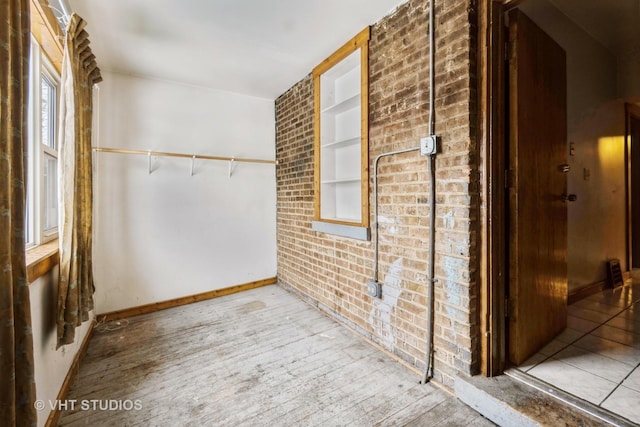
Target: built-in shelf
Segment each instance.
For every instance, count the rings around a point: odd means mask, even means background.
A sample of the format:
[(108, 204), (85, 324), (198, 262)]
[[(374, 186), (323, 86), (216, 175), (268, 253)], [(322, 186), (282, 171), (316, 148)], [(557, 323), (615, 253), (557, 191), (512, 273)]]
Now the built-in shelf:
[[(315, 216), (316, 223), (324, 221), (363, 228), (368, 228), (369, 217), (368, 206), (368, 52), (369, 28), (366, 28), (313, 70), (315, 117)], [(352, 230), (344, 227), (322, 227), (315, 225), (314, 230)]]
[(333, 104), (328, 106), (321, 111), (321, 114), (331, 114), (335, 115), (360, 107), (361, 99), (361, 94), (359, 92), (350, 97), (342, 101)]
[(351, 145), (359, 145), (361, 142), (361, 137), (359, 136), (355, 136), (357, 137), (348, 138), (330, 142), (322, 144), (322, 148), (336, 148), (345, 147)]
[(322, 181), (322, 184), (338, 184), (359, 182), (361, 181), (360, 177), (356, 177), (358, 178), (337, 179), (333, 180), (328, 180)]

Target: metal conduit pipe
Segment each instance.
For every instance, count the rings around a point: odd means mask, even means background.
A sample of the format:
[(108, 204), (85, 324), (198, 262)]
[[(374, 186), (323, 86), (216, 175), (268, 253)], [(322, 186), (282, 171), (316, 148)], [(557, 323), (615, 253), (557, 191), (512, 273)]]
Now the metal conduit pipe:
[[(420, 151), (429, 157), (427, 164), (429, 183), (430, 225), (429, 230), (428, 253), (427, 286), (427, 306), (426, 311), (427, 321), (426, 342), (427, 340), (426, 363), (422, 384), (427, 383), (433, 376), (433, 354), (434, 298), (435, 270), (434, 266), (435, 260), (435, 154), (437, 150), (437, 137), (434, 133), (434, 104), (435, 100), (434, 67), (434, 0), (430, 0), (428, 32), (429, 48), (429, 101), (428, 138), (421, 138), (421, 146), (382, 153), (375, 158), (373, 167), (374, 171), (373, 183), (374, 189), (374, 258), (373, 279), (367, 284), (375, 289), (380, 289), (379, 277), (378, 248), (379, 237), (378, 206), (378, 165), (381, 158), (394, 155), (416, 151)], [(430, 140), (432, 145), (428, 148), (428, 144), (423, 144), (424, 140)]]
[[(434, 302), (435, 270), (434, 266), (435, 260), (435, 155), (430, 155), (428, 161), (428, 173), (430, 181), (429, 187), (430, 223), (429, 253), (427, 287), (427, 328), (426, 337), (427, 343), (426, 362), (424, 374), (422, 381), (423, 384), (427, 383), (433, 376), (433, 338), (434, 316)], [(437, 140), (434, 133), (434, 116), (435, 88), (434, 77), (435, 57), (434, 24), (434, 4), (435, 0), (429, 0), (429, 13), (428, 32), (429, 54), (429, 105), (428, 132), (429, 136)]]
[[(426, 366), (423, 378), (421, 382), (423, 384), (427, 383), (432, 376), (433, 336), (433, 309), (434, 303), (433, 299), (435, 278), (434, 280), (435, 238), (435, 155), (429, 155), (427, 165), (429, 180), (430, 225), (429, 230), (428, 255), (427, 288), (427, 354)], [(373, 167), (374, 171), (373, 181), (374, 193), (373, 191), (374, 205), (374, 222), (373, 226), (374, 230), (374, 261), (372, 285), (379, 287), (379, 252), (378, 248), (379, 238), (378, 203), (378, 165), (381, 158), (415, 151), (421, 151), (421, 146), (382, 153), (375, 158)]]
[(433, 376), (433, 351), (434, 301), (435, 270), (434, 266), (435, 258), (435, 167), (435, 156), (429, 156), (427, 165), (430, 183), (429, 188), (430, 221), (429, 232), (428, 257), (427, 294), (427, 309), (426, 313), (427, 321), (427, 329), (426, 334), (427, 342), (426, 363), (422, 384), (426, 384)]
[(374, 197), (374, 264), (373, 281), (376, 286), (379, 286), (378, 273), (378, 195), (377, 197), (378, 189), (377, 181), (378, 177), (378, 164), (380, 159), (384, 157), (415, 151), (420, 151), (420, 146), (411, 148), (404, 149), (383, 153), (377, 156), (374, 161), (374, 176), (373, 180), (374, 192), (373, 199)]

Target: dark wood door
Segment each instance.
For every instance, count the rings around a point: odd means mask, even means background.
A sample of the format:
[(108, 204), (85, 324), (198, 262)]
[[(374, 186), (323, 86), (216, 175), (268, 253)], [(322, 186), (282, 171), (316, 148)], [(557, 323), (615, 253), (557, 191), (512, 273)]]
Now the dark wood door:
[(520, 364), (543, 346), (566, 327), (567, 299), (567, 207), (563, 197), (566, 192), (566, 174), (561, 167), (567, 163), (566, 128), (566, 63), (564, 50), (525, 15), (517, 9), (509, 12), (509, 142), (508, 146), (509, 180), (509, 357), (511, 363)]

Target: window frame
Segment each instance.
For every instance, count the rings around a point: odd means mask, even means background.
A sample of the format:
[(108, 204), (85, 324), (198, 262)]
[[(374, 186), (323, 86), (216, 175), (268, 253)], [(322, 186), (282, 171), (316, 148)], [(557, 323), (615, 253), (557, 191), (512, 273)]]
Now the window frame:
[[(60, 213), (58, 190), (59, 183), (58, 168), (59, 156), (58, 151), (59, 143), (58, 139), (59, 123), (58, 115), (60, 110), (60, 76), (56, 69), (35, 37), (32, 34), (29, 76), (27, 160), (27, 184), (26, 188), (27, 196), (25, 229), (26, 249), (31, 249), (58, 238), (58, 220)], [(47, 155), (55, 159), (54, 196), (50, 195), (56, 206), (55, 226), (45, 228), (46, 208), (48, 202), (44, 199), (47, 195), (45, 173)], [(52, 103), (49, 103), (50, 145), (43, 144), (42, 95), (42, 79), (46, 79), (54, 90)]]
[[(312, 73), (314, 89), (314, 220), (311, 227), (316, 231), (364, 240), (370, 240), (369, 220), (369, 166), (368, 117), (368, 43), (370, 36), (370, 27), (366, 27), (344, 45), (313, 69)], [(326, 171), (332, 168), (322, 167), (322, 159), (334, 156), (322, 154), (335, 150), (335, 146), (342, 144), (337, 134), (332, 136), (329, 143), (323, 143), (322, 130), (328, 128), (322, 123), (334, 114), (327, 111), (333, 108), (324, 106), (322, 81), (328, 82), (332, 73), (347, 61), (353, 60), (352, 55), (359, 51), (359, 100), (357, 107), (347, 107), (349, 112), (351, 108), (360, 108), (359, 143), (349, 149), (359, 151), (360, 162), (359, 166), (360, 170), (352, 174), (348, 173), (345, 181), (353, 181), (359, 175), (360, 209), (360, 219), (339, 218), (338, 211), (343, 210), (339, 205), (343, 203), (338, 195), (328, 199), (323, 197), (323, 186), (327, 189), (336, 181), (335, 188), (340, 187), (342, 179), (336, 179), (339, 172), (332, 170), (334, 177)], [(334, 215), (323, 214), (328, 210), (322, 208), (323, 200), (335, 204)], [(350, 70), (336, 78), (336, 81), (352, 71)], [(344, 160), (333, 160), (336, 164), (341, 163), (344, 167)], [(345, 157), (355, 154), (341, 154)], [(330, 176), (323, 179), (323, 173)], [(327, 90), (333, 91), (333, 86)]]

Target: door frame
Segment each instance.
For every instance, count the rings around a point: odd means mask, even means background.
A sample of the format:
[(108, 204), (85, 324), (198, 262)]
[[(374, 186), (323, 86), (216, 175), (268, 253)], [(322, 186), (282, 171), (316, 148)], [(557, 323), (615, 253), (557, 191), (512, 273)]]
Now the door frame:
[(506, 44), (504, 13), (525, 0), (480, 0), (478, 4), (477, 84), (478, 142), (479, 174), (481, 187), (479, 215), (480, 254), (479, 259), (479, 314), (480, 332), (479, 336), (480, 368), (483, 375), (488, 376), (501, 375), (507, 366), (507, 310), (506, 295), (508, 264), (507, 232), (509, 225), (506, 213), (508, 204), (505, 181), (505, 172), (507, 168), (506, 149), (506, 80), (505, 76)]
[[(507, 308), (506, 296), (508, 263), (506, 238), (508, 230), (507, 205), (508, 200), (505, 190), (505, 172), (508, 164), (506, 158), (506, 81), (504, 64), (506, 59), (505, 13), (527, 0), (478, 0), (477, 7), (476, 83), (477, 87), (477, 148), (480, 188), (479, 224), (478, 295), (479, 331), (478, 340), (479, 360), (481, 373), (486, 376), (502, 375), (508, 364), (507, 341)], [(627, 238), (626, 263), (630, 274), (632, 263), (631, 169), (629, 116), (633, 114), (640, 117), (640, 107), (632, 104), (626, 104), (625, 144), (626, 220)]]

